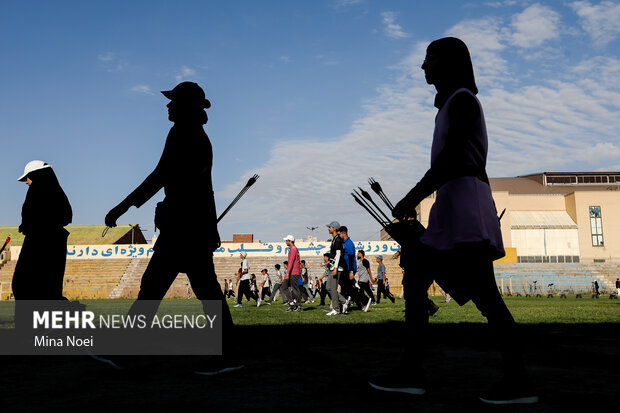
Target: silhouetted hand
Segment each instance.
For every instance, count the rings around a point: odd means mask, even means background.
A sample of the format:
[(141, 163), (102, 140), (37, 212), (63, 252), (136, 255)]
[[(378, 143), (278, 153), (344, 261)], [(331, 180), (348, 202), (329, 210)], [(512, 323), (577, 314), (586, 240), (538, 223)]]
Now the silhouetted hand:
[(112, 228), (117, 226), (116, 222), (120, 216), (127, 212), (130, 206), (123, 201), (118, 205), (109, 211), (105, 218), (105, 222), (106, 226)]
[(412, 205), (407, 196), (397, 203), (392, 211), (392, 216), (402, 221), (405, 217), (412, 216), (416, 217), (415, 206), (417, 205)]

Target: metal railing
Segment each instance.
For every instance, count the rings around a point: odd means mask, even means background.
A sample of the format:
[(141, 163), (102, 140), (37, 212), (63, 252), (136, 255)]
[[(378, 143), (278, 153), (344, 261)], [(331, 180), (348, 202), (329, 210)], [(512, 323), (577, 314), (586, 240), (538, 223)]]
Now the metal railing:
[(600, 294), (606, 294), (615, 293), (615, 290), (608, 288), (605, 282), (595, 275), (545, 275), (527, 276), (501, 275), (496, 277), (496, 282), (499, 290), (502, 295), (538, 296), (575, 295), (580, 294), (582, 295), (595, 293), (594, 281), (598, 281)]

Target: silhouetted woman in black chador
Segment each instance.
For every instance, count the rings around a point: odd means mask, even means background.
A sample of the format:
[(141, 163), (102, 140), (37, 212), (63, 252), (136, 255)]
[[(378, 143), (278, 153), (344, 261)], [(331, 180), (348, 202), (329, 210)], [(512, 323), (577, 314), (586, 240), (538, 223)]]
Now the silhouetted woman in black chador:
[(62, 300), (63, 281), (66, 261), (68, 232), (64, 227), (72, 221), (72, 210), (68, 199), (60, 185), (56, 176), (50, 165), (40, 161), (31, 161), (26, 166), (24, 173), (18, 180), (26, 183), (29, 187), (22, 209), (22, 220), (19, 231), (25, 235), (24, 241), (14, 273), (12, 284), (13, 293), (16, 300)]
[(423, 366), (426, 348), (425, 341), (429, 339), (428, 328), (427, 291), (434, 279), (461, 305), (471, 300), (487, 319), (492, 331), (491, 341), (499, 347), (504, 360), (504, 378), (481, 397), (482, 401), (501, 404), (537, 402), (537, 397), (528, 385), (514, 320), (499, 294), (494, 276), (493, 261), (504, 255), (501, 231), (485, 168), (488, 146), (485, 120), (480, 103), (476, 97), (478, 92), (468, 48), (461, 40), (449, 37), (434, 41), (430, 44), (422, 67), (428, 84), (434, 85), (437, 91), (434, 104), (438, 109), (432, 143), (430, 169), (408, 194), (392, 210), (396, 218), (416, 217), (416, 205), (436, 191), (435, 202), (430, 212), (428, 225), (411, 256), (406, 258), (404, 285), (406, 305), (407, 344), (400, 374), (370, 381), (370, 385), (380, 390), (401, 391), (422, 395), (426, 390)]

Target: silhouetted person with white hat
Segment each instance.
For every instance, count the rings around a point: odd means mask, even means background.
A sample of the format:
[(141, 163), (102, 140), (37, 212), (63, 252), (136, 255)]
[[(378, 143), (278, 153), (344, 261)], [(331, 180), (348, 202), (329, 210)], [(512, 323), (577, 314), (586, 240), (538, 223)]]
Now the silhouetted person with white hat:
[(12, 283), (13, 294), (16, 300), (65, 300), (62, 294), (67, 252), (67, 240), (69, 233), (64, 227), (72, 221), (72, 208), (50, 164), (35, 159), (26, 165), (23, 175), (19, 177), (18, 181), (24, 182), (29, 186), (22, 209), (22, 220), (19, 231), (25, 235), (23, 245), (14, 272)]

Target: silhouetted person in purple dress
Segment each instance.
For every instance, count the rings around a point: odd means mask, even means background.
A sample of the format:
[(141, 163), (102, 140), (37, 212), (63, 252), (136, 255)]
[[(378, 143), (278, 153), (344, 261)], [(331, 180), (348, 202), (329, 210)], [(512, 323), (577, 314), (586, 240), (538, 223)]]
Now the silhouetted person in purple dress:
[(471, 299), (488, 321), (495, 341), (499, 346), (504, 360), (504, 378), (481, 397), (482, 401), (495, 404), (535, 403), (538, 399), (528, 382), (513, 318), (500, 296), (494, 277), (493, 260), (505, 256), (500, 227), (485, 168), (488, 144), (484, 117), (480, 103), (476, 97), (477, 91), (469, 51), (461, 40), (448, 37), (430, 43), (422, 68), (428, 84), (434, 85), (437, 91), (434, 105), (438, 108), (431, 152), (431, 167), (421, 180), (393, 209), (393, 215), (401, 220), (416, 216), (415, 206), (437, 190), (434, 204), (430, 212), (428, 227), (415, 247), (409, 249), (412, 256), (400, 258), (405, 260), (405, 275), (403, 283), (405, 289), (407, 340), (401, 371), (389, 376), (370, 380), (371, 386), (380, 390), (400, 391), (413, 394), (422, 394), (426, 392), (425, 376), (422, 364), (425, 358), (429, 314), (426, 304), (428, 299), (427, 291), (434, 278), (461, 306)]

